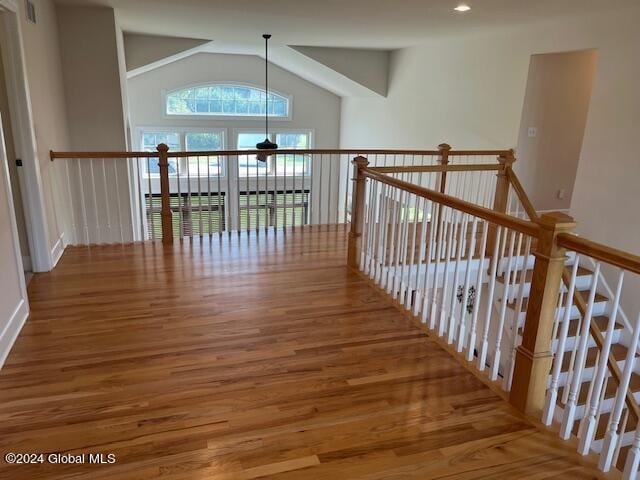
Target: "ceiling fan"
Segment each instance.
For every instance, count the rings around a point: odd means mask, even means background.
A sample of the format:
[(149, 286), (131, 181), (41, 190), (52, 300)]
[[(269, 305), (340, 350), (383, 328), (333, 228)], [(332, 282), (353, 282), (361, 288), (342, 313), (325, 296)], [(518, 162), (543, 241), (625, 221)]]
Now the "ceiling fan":
[[(263, 34), (263, 38), (265, 39), (265, 140), (255, 145), (258, 150), (276, 150), (279, 146), (269, 139), (269, 101), (268, 78), (268, 42), (271, 37), (271, 34)], [(265, 162), (270, 154), (265, 152), (266, 153), (260, 153), (256, 155), (257, 160)]]

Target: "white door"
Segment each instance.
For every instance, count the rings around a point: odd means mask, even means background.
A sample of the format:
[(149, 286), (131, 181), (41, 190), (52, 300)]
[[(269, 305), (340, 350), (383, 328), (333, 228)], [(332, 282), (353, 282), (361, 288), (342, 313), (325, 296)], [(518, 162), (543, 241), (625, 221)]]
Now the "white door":
[(4, 362), (29, 313), (28, 302), (14, 207), (8, 168), (7, 158), (1, 119), (0, 120), (0, 368)]

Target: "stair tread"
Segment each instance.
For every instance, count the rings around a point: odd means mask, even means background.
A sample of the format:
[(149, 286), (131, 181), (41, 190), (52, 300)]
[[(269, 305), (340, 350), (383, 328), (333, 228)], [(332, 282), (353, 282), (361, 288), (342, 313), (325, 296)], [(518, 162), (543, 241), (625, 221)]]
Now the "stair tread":
[[(579, 276), (585, 276), (592, 275), (593, 271), (583, 266), (579, 266), (577, 274)], [(533, 275), (533, 269), (527, 269), (526, 272), (526, 278), (525, 276), (526, 283), (530, 283), (532, 279)], [(520, 284), (524, 270), (520, 270), (516, 275), (516, 284)], [(495, 279), (500, 283), (505, 283), (505, 275), (504, 273)]]
[[(610, 350), (616, 360), (620, 361), (626, 359), (627, 348), (621, 344), (612, 344)], [(596, 346), (588, 348), (584, 366), (587, 368), (592, 367), (595, 365), (597, 354), (600, 349)], [(566, 372), (569, 366), (572, 350), (567, 350), (563, 355), (562, 372)]]
[[(596, 324), (601, 332), (604, 334), (608, 325), (609, 318), (606, 316), (594, 316), (592, 319)], [(568, 337), (575, 337), (578, 333), (578, 329), (581, 323), (581, 319), (571, 319), (569, 324), (568, 333)], [(620, 324), (616, 323), (614, 326), (614, 330), (622, 330), (624, 327)]]
[[(589, 385), (592, 379), (584, 377), (577, 400), (577, 405), (584, 405), (587, 400), (589, 392)], [(609, 377), (603, 398), (608, 399), (614, 398), (618, 390), (618, 386), (617, 382), (613, 377)], [(611, 351), (618, 362), (626, 358), (626, 347), (620, 344), (613, 344)], [(596, 354), (599, 348), (593, 347), (589, 349), (585, 363), (585, 368), (591, 368), (595, 366)], [(634, 372), (631, 376), (629, 388), (633, 393), (640, 392), (640, 376)], [(566, 352), (563, 361), (562, 373), (567, 373), (571, 352)], [(561, 399), (565, 388), (569, 386), (563, 386), (558, 389), (558, 398)]]
[[(606, 296), (600, 293), (596, 293), (595, 298), (595, 302), (598, 303), (604, 302), (610, 299)], [(521, 312), (526, 312), (528, 304), (529, 297), (523, 299), (523, 302)], [(516, 300), (507, 304), (508, 307), (513, 310), (515, 309), (517, 302), (517, 298)], [(585, 299), (588, 298), (589, 290), (579, 290), (579, 291)]]

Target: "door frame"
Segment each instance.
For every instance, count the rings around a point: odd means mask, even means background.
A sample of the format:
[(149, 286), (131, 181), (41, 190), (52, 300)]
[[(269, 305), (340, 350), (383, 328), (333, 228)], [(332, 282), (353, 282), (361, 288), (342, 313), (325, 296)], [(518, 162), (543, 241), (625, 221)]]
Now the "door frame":
[(2, 59), (5, 71), (7, 88), (9, 95), (9, 107), (13, 129), (15, 155), (22, 160), (22, 167), (18, 169), (32, 268), (34, 272), (50, 271), (54, 266), (63, 250), (61, 238), (51, 249), (45, 211), (43, 190), (33, 118), (26, 68), (22, 34), (19, 15), (21, 14), (16, 0), (0, 0), (0, 22), (3, 28), (0, 29), (0, 39), (3, 49)]

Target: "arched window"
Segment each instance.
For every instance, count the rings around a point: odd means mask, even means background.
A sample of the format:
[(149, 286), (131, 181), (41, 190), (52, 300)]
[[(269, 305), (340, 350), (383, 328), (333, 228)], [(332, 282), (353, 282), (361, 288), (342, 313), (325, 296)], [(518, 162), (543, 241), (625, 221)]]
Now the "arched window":
[[(265, 92), (262, 88), (235, 84), (213, 84), (186, 88), (169, 92), (166, 96), (166, 115), (202, 115), (247, 117), (256, 116), (263, 116), (265, 112)], [(285, 118), (289, 117), (290, 100), (282, 95), (269, 92), (269, 116)]]

